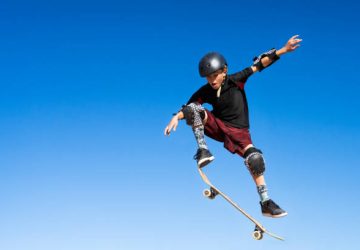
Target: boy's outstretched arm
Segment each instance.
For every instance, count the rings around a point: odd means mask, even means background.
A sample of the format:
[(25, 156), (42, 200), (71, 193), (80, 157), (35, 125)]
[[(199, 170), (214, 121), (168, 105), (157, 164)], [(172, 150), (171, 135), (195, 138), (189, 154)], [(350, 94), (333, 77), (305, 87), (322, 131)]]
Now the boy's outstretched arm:
[[(302, 40), (297, 37), (300, 35), (293, 35), (281, 49), (273, 51), (274, 55), (265, 56), (261, 56), (256, 60), (260, 61), (257, 63), (255, 62), (251, 67), (254, 73), (255, 72), (260, 71), (265, 68), (272, 64), (275, 61), (282, 55), (286, 53), (294, 51), (299, 47)], [(269, 51), (271, 53), (272, 51), (273, 50)]]

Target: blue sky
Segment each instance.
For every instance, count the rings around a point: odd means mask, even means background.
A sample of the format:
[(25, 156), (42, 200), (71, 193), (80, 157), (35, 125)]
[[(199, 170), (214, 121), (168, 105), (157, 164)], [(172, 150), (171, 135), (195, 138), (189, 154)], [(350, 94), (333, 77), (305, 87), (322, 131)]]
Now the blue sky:
[[(358, 191), (360, 134), (359, 129), (360, 87), (358, 77), (359, 4), (354, 1), (229, 1), (106, 1), (4, 1), (0, 2), (0, 73), (0, 248), (15, 250), (46, 250), (179, 249), (333, 249), (356, 249), (360, 206)], [(302, 46), (294, 53), (284, 55), (276, 64), (249, 79), (246, 88), (250, 110), (252, 138), (256, 146), (264, 152), (267, 164), (266, 176), (271, 196), (290, 213), (286, 218), (274, 220), (261, 216), (255, 187), (241, 159), (225, 151), (222, 145), (208, 139), (208, 144), (217, 159), (205, 170), (213, 182), (270, 230), (286, 238), (284, 243), (267, 237), (258, 242), (251, 238), (252, 224), (222, 199), (207, 200), (201, 196), (206, 185), (201, 181), (192, 158), (197, 148), (191, 131), (183, 122), (169, 138), (163, 137), (163, 130), (172, 115), (204, 81), (197, 73), (198, 60), (208, 51), (219, 51), (228, 59), (230, 73), (250, 66), (254, 56), (271, 48), (281, 48), (291, 36), (296, 34), (303, 38)]]

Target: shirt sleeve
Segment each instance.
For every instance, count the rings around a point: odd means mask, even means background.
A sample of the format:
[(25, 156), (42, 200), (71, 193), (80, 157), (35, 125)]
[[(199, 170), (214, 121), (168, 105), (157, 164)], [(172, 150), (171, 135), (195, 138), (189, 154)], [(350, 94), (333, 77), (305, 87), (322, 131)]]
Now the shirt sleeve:
[(230, 75), (231, 80), (238, 84), (243, 83), (241, 84), (245, 84), (248, 78), (253, 74), (253, 69), (252, 71), (251, 67), (248, 67), (236, 73)]
[(203, 86), (199, 89), (191, 96), (186, 105), (190, 104), (191, 103), (196, 102), (200, 104), (202, 104), (206, 102), (205, 98), (206, 96), (206, 88), (207, 86), (205, 85)]

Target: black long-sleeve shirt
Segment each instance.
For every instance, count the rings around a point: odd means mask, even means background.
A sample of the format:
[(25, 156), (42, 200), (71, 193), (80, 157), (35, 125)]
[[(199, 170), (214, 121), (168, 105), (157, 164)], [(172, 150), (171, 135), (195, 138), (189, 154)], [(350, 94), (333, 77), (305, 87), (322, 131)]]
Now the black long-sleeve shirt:
[(214, 116), (220, 119), (225, 123), (231, 126), (239, 128), (249, 128), (249, 116), (248, 107), (244, 86), (247, 80), (253, 73), (251, 66), (241, 71), (227, 76), (221, 89), (220, 95), (221, 96), (217, 97), (217, 90), (214, 90), (208, 83), (204, 85), (193, 94), (187, 103), (197, 102), (201, 104), (206, 103), (210, 104), (213, 108), (212, 112)]

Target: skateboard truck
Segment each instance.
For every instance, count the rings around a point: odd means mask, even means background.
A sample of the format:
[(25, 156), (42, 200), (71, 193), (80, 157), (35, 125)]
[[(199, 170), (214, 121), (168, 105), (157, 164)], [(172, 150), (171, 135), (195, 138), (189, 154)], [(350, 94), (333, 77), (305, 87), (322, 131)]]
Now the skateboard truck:
[(261, 240), (263, 237), (263, 231), (256, 225), (254, 230), (252, 234), (252, 235), (255, 240)]
[(210, 187), (210, 189), (206, 189), (203, 191), (203, 195), (208, 198), (211, 199), (213, 199), (219, 194), (214, 188)]

